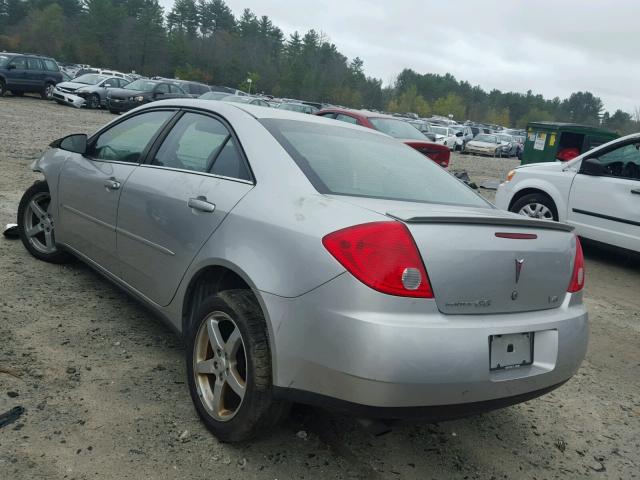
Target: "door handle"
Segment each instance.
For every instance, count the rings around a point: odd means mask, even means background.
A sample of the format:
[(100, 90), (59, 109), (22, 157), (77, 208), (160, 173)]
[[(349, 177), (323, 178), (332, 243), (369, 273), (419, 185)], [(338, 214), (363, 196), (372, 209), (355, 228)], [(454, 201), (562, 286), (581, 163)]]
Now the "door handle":
[(640, 195), (640, 189), (633, 189), (635, 190), (631, 190), (632, 195), (633, 194)]
[(212, 213), (215, 209), (215, 205), (207, 201), (205, 197), (199, 197), (197, 198), (190, 198), (188, 202), (188, 206), (193, 209), (208, 213)]
[(107, 190), (116, 190), (120, 189), (121, 185), (118, 181), (112, 178), (105, 181), (104, 184)]

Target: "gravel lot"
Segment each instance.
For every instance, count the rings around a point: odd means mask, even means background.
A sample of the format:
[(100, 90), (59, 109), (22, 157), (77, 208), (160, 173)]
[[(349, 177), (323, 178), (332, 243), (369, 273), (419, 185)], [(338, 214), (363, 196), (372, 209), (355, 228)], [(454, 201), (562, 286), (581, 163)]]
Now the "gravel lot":
[[(64, 266), (48, 265), (29, 256), (19, 241), (0, 238), (0, 414), (19, 404), (27, 410), (17, 422), (0, 429), (0, 479), (64, 478), (73, 479), (115, 478), (317, 479), (348, 478), (384, 479), (595, 478), (630, 479), (640, 475), (640, 260), (587, 245), (587, 302), (591, 315), (591, 339), (587, 357), (578, 374), (562, 388), (540, 399), (477, 417), (437, 424), (408, 422), (395, 425), (393, 431), (378, 438), (367, 433), (351, 419), (307, 407), (296, 407), (287, 421), (266, 438), (242, 445), (220, 444), (198, 421), (187, 391), (182, 343), (144, 308), (80, 263)], [(105, 112), (77, 110), (32, 98), (0, 97), (0, 223), (13, 222), (21, 192), (38, 177), (27, 168), (50, 141), (70, 133), (91, 132), (114, 117)], [(475, 182), (502, 178), (518, 161), (454, 156), (451, 169), (466, 169)], [(493, 192), (480, 190), (490, 198)]]

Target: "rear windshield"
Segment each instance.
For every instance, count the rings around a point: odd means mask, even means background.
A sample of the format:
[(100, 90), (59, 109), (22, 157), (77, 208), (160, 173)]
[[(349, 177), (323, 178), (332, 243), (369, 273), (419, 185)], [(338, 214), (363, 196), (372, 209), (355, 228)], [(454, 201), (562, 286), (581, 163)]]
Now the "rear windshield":
[(377, 134), (340, 126), (326, 125), (296, 120), (262, 119), (262, 123), (290, 155), (320, 193), (427, 203), (436, 203), (491, 208), (489, 204), (465, 185), (422, 154), (396, 140)]
[(369, 120), (373, 125), (375, 129), (395, 138), (404, 139), (421, 140), (426, 141), (427, 139), (419, 130), (409, 123), (401, 120), (384, 118), (369, 118)]

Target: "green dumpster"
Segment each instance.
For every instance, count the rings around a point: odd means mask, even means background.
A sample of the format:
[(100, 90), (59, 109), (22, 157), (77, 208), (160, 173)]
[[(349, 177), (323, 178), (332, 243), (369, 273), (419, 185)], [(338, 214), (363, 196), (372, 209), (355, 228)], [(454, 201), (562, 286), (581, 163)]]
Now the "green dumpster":
[(545, 122), (532, 122), (527, 125), (527, 134), (521, 164), (526, 164), (542, 162), (552, 162), (558, 160), (568, 160), (593, 148), (617, 138), (618, 134), (595, 127), (569, 123)]

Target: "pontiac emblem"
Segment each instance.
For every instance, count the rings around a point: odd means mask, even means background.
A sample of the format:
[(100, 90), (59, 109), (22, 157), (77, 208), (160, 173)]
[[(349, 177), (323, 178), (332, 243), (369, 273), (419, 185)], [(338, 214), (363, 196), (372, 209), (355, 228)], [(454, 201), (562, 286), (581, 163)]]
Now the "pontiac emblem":
[(515, 280), (516, 285), (519, 281), (523, 265), (526, 259), (522, 258), (520, 259), (515, 259), (515, 269), (516, 271)]

